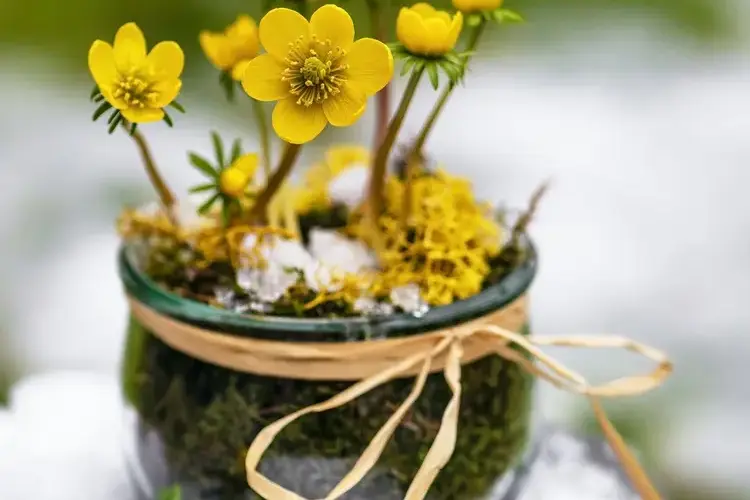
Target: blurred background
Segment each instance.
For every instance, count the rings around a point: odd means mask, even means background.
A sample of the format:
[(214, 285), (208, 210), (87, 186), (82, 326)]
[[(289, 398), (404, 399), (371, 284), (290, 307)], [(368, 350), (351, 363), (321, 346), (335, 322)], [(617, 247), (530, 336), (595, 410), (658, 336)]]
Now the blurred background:
[[(750, 197), (746, 195), (750, 177), (750, 7), (748, 0), (507, 0), (506, 7), (522, 12), (528, 23), (492, 29), (473, 64), (464, 89), (455, 94), (429, 144), (431, 154), (448, 168), (473, 178), (479, 196), (514, 207), (522, 206), (536, 185), (551, 178), (553, 184), (532, 231), (541, 253), (540, 275), (532, 291), (534, 329), (542, 334), (613, 333), (629, 336), (668, 351), (677, 370), (665, 387), (648, 396), (610, 404), (615, 421), (640, 448), (665, 489), (665, 498), (715, 500), (750, 499), (750, 433), (746, 429), (750, 408), (750, 392), (743, 366), (750, 355)], [(188, 109), (171, 130), (162, 124), (144, 127), (159, 164), (180, 193), (199, 179), (186, 160), (186, 150), (210, 153), (209, 129), (243, 138), (247, 150), (254, 144), (254, 122), (247, 102), (226, 103), (213, 68), (200, 53), (197, 35), (201, 29), (223, 29), (240, 11), (256, 15), (260, 2), (249, 0), (192, 1), (0, 0), (0, 353), (0, 402), (11, 383), (28, 374), (74, 368), (116, 375), (127, 312), (113, 262), (118, 242), (113, 223), (121, 207), (151, 199), (134, 145), (125, 134), (106, 135), (104, 123), (92, 124), (86, 52), (94, 38), (111, 40), (120, 24), (135, 20), (153, 42), (176, 39), (186, 49), (187, 65), (181, 101)], [(584, 401), (539, 385), (538, 418), (595, 433)], [(648, 368), (633, 357), (562, 351), (560, 357), (596, 379)], [(357, 127), (344, 131), (328, 130), (317, 144), (306, 149), (303, 163), (317, 159), (327, 144), (355, 141), (370, 143), (373, 115), (368, 113)], [(417, 132), (436, 95), (425, 84), (405, 123), (403, 139)], [(364, 33), (369, 25), (361, 1), (348, 2)]]

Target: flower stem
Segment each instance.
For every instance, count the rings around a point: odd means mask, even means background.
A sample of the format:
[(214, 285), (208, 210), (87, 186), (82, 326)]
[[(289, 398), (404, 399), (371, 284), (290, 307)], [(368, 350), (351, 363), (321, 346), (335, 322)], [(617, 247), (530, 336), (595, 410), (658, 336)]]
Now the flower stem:
[(145, 169), (150, 181), (158, 195), (162, 204), (171, 220), (175, 222), (173, 213), (173, 209), (175, 202), (175, 197), (159, 172), (144, 136), (137, 130), (130, 134), (129, 126), (123, 122), (123, 126), (133, 139), (139, 150)]
[(274, 196), (282, 186), (284, 181), (290, 174), (301, 149), (301, 145), (287, 143), (282, 157), (277, 168), (273, 174), (268, 180), (264, 189), (259, 195), (254, 204), (250, 212), (250, 219), (254, 221), (261, 219), (265, 216), (267, 208)]
[[(389, 83), (377, 93), (376, 121), (376, 125), (374, 137), (373, 151), (377, 150), (385, 138), (387, 132), (390, 109), (391, 86)], [(380, 41), (385, 42), (387, 36), (385, 27), (384, 18), (386, 16), (387, 2), (381, 2), (381, 0), (367, 0), (371, 25), (372, 36)]]
[(372, 228), (377, 236), (377, 231), (375, 222), (383, 210), (384, 204), (384, 189), (389, 155), (402, 125), (411, 102), (415, 94), (420, 79), (425, 69), (421, 68), (413, 72), (409, 80), (396, 113), (390, 123), (383, 141), (376, 153), (372, 168), (369, 186), (367, 207)]
[(258, 125), (261, 142), (261, 146), (263, 158), (263, 166), (265, 175), (265, 179), (269, 179), (271, 175), (271, 161), (270, 138), (268, 126), (265, 111), (262, 102), (252, 99), (255, 116)]
[[(456, 86), (451, 82), (443, 91), (432, 110), (412, 148), (413, 155), (421, 157), (423, 148), (429, 135), (437, 121), (438, 116), (439, 116)], [(473, 52), (477, 47), (479, 40), (485, 29), (486, 21), (484, 19), (471, 31), (469, 41), (466, 48), (466, 52)], [(468, 64), (471, 56), (467, 55), (463, 65), (464, 72)]]

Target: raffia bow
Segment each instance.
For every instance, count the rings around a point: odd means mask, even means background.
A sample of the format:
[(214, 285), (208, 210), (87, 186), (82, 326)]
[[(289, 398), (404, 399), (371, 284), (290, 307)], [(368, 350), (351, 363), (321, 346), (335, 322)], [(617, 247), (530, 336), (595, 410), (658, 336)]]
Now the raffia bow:
[[(394, 378), (417, 377), (411, 392), (376, 434), (350, 471), (324, 499), (335, 500), (354, 487), (374, 466), (400, 423), (421, 392), (430, 373), (442, 371), (452, 393), (436, 437), (406, 494), (405, 500), (420, 500), (424, 498), (435, 478), (451, 457), (456, 444), (461, 388), (461, 365), (494, 353), (562, 389), (587, 396), (607, 440), (637, 492), (646, 500), (661, 500), (660, 496), (626, 444), (607, 417), (599, 401), (600, 397), (618, 397), (642, 394), (659, 386), (671, 372), (673, 366), (662, 352), (624, 338), (583, 336), (557, 337), (524, 336), (502, 326), (513, 325), (517, 330), (525, 320), (526, 298), (522, 297), (497, 313), (459, 326), (425, 334), (400, 338), (348, 343), (303, 343), (277, 342), (238, 337), (200, 329), (162, 315), (131, 299), (131, 312), (142, 324), (169, 345), (199, 359), (236, 370), (263, 375), (314, 380), (357, 380), (353, 385), (326, 401), (299, 410), (265, 427), (256, 437), (245, 456), (248, 485), (265, 498), (271, 500), (307, 500), (265, 477), (257, 471), (258, 463), (278, 433), (295, 420), (308, 414), (322, 412), (342, 406)], [(591, 386), (583, 376), (567, 368), (541, 350), (539, 346), (561, 346), (583, 348), (616, 348), (630, 350), (655, 361), (658, 365), (650, 374), (620, 378), (599, 386)]]

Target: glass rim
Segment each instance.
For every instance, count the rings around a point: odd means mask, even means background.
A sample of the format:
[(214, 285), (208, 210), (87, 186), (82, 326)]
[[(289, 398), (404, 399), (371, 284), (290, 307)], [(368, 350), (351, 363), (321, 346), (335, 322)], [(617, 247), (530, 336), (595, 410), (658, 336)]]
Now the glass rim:
[(406, 313), (397, 313), (385, 316), (365, 316), (334, 318), (301, 318), (281, 316), (241, 314), (182, 297), (164, 288), (138, 269), (132, 254), (132, 245), (122, 244), (118, 252), (118, 265), (119, 275), (127, 294), (150, 308), (175, 319), (218, 331), (239, 334), (256, 331), (283, 331), (303, 334), (350, 333), (357, 331), (376, 331), (382, 335), (417, 333), (444, 328), (475, 319), (501, 309), (526, 293), (536, 275), (538, 264), (538, 256), (534, 245), (529, 238), (524, 237), (523, 241), (526, 259), (497, 283), (486, 288), (481, 292), (467, 299), (459, 300), (449, 305), (433, 307), (425, 314), (419, 317)]

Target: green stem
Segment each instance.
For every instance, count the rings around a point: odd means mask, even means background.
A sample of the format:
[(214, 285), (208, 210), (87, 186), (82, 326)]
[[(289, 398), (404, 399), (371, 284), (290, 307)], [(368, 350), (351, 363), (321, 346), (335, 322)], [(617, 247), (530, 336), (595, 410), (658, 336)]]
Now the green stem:
[(300, 151), (302, 145), (287, 143), (282, 157), (277, 168), (273, 174), (268, 180), (264, 189), (255, 201), (250, 213), (250, 219), (254, 221), (262, 219), (265, 215), (268, 205), (283, 184), (283, 183), (291, 172)]
[[(423, 148), (429, 135), (437, 121), (437, 119), (445, 106), (456, 85), (451, 82), (443, 91), (422, 128), (421, 132), (415, 142), (412, 150), (415, 155), (421, 156)], [(471, 31), (470, 36), (466, 49), (467, 52), (473, 52), (476, 48), (480, 38), (484, 31), (484, 29), (487, 21), (483, 20)], [(464, 72), (468, 64), (471, 56), (467, 56), (463, 64)]]
[(252, 98), (255, 117), (258, 125), (261, 142), (261, 146), (263, 158), (263, 166), (265, 175), (265, 179), (269, 179), (271, 175), (271, 161), (270, 138), (266, 115), (263, 103)]
[[(169, 217), (173, 218), (172, 210), (175, 203), (175, 198), (174, 196), (156, 167), (154, 160), (144, 136), (136, 129), (131, 135), (139, 150), (145, 169), (150, 181), (158, 195), (162, 204), (166, 210)], [(129, 134), (129, 124), (122, 123)]]
[(415, 94), (420, 79), (425, 69), (421, 68), (412, 73), (396, 113), (391, 121), (384, 139), (377, 151), (373, 164), (368, 195), (368, 207), (372, 224), (382, 212), (384, 204), (384, 190), (388, 159), (411, 102)]

